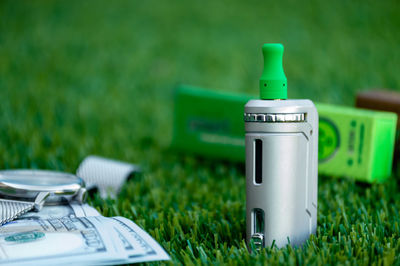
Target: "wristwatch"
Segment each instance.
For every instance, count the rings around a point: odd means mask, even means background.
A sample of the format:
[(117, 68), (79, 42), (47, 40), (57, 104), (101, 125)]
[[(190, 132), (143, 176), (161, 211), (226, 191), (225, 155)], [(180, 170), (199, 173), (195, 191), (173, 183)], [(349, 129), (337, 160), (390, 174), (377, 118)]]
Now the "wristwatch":
[(141, 169), (136, 165), (91, 155), (85, 158), (78, 167), (76, 175), (62, 172), (42, 170), (6, 170), (0, 171), (0, 226), (15, 219), (26, 212), (32, 210), (39, 211), (45, 203), (54, 205), (66, 203), (73, 201), (80, 203), (85, 201), (87, 190), (94, 189), (98, 191), (101, 197), (115, 197), (125, 182), (136, 173), (141, 172)]
[(72, 201), (76, 201), (83, 204), (87, 195), (85, 187), (85, 183), (82, 178), (72, 174), (61, 172), (42, 170), (5, 170), (0, 172), (0, 226), (31, 210), (39, 211), (43, 207), (44, 203), (51, 205), (63, 204)]

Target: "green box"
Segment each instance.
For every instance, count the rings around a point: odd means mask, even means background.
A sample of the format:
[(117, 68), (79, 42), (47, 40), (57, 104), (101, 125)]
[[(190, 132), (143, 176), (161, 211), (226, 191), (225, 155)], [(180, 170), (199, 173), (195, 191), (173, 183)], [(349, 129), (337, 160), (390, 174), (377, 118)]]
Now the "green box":
[[(317, 104), (318, 111), (320, 120), (319, 131), (319, 174), (341, 177), (346, 177), (368, 182), (383, 181), (391, 175), (394, 145), (396, 130), (397, 117), (395, 113), (376, 111), (326, 104)], [(178, 150), (215, 159), (222, 159), (239, 162), (245, 162), (244, 129), (243, 115), (244, 107), (248, 100), (258, 98), (250, 95), (229, 93), (202, 89), (189, 86), (181, 86), (176, 90), (175, 101), (174, 128), (172, 147)]]

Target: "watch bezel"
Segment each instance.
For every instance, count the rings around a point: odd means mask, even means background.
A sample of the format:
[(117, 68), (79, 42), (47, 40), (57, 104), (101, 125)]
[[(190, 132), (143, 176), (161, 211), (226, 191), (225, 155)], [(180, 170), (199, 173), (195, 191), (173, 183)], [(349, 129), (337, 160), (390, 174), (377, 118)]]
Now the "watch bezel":
[[(49, 192), (50, 196), (46, 201), (46, 203), (67, 201), (74, 197), (85, 185), (83, 179), (73, 174), (63, 172), (47, 170), (15, 169), (11, 170), (4, 170), (0, 171), (0, 197), (6, 198), (30, 200), (35, 198), (39, 192)], [(18, 182), (12, 180), (12, 176), (19, 176), (16, 178), (26, 177), (27, 179), (36, 178), (46, 178), (47, 182), (49, 177), (54, 180), (54, 184), (49, 185), (37, 184), (25, 184)], [(62, 181), (57, 184), (57, 178)]]

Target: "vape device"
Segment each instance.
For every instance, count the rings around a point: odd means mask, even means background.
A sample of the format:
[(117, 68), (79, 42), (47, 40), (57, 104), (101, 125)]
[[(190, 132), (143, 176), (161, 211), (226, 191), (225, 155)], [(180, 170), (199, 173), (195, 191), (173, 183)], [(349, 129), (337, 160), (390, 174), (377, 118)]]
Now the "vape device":
[(282, 67), (283, 45), (279, 44), (265, 44), (262, 49), (264, 57), (264, 70), (260, 80), (260, 100), (251, 100), (246, 103), (244, 116), (245, 124), (246, 174), (246, 206), (247, 240), (248, 246), (252, 240), (257, 249), (275, 244), (279, 248), (289, 244), (293, 246), (301, 246), (316, 230), (317, 223), (318, 143), (318, 113), (313, 103), (309, 100), (287, 100), (287, 80)]

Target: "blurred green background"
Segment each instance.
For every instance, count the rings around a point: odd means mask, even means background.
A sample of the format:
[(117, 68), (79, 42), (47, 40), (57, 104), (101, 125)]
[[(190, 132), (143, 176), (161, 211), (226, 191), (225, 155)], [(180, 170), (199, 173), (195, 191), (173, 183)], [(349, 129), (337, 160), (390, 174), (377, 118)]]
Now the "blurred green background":
[(324, 263), (354, 263), (399, 264), (400, 242), (399, 216), (400, 200), (396, 175), (384, 185), (362, 185), (349, 180), (320, 177), (318, 232), (303, 249), (268, 249), (260, 253), (249, 254), (245, 248), (245, 187), (243, 166), (177, 154), (168, 149), (172, 129), (173, 91), (177, 84), (182, 83), (235, 92), (258, 93), (258, 80), (262, 70), (261, 45), (266, 42), (279, 42), (285, 45), (284, 63), (290, 98), (308, 98), (320, 102), (353, 105), (356, 91), (366, 88), (383, 87), (398, 90), (400, 82), (399, 68), (400, 64), (400, 7), (398, 1), (163, 1), (0, 1), (0, 132), (1, 168), (20, 168), (25, 167), (54, 169), (73, 172), (86, 155), (95, 154), (140, 164), (145, 168), (145, 175), (127, 184), (117, 200), (102, 200), (96, 195), (90, 201), (105, 215), (122, 215), (135, 221), (152, 235), (172, 255), (172, 263), (227, 263), (231, 264), (264, 263), (299, 264)]

